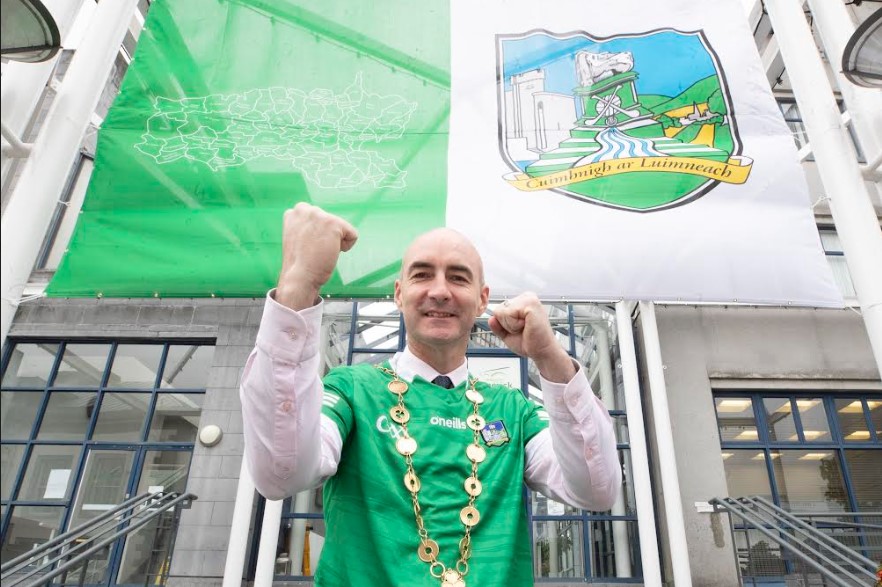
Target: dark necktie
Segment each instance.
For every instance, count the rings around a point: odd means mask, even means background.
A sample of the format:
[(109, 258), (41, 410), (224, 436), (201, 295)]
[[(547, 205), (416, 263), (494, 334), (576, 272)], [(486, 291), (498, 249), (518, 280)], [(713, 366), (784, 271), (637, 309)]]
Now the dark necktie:
[(446, 389), (452, 389), (454, 386), (452, 381), (448, 376), (440, 375), (435, 378), (432, 381), (433, 384)]

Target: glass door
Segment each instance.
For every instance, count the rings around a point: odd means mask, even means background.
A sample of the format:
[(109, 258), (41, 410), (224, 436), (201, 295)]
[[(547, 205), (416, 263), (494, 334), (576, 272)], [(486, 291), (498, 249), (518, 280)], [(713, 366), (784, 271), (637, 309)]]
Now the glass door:
[[(167, 574), (176, 527), (174, 510), (166, 510), (127, 537), (123, 548), (116, 581), (116, 585), (146, 585), (161, 584), (162, 577)], [(144, 447), (140, 451), (140, 473), (133, 496), (145, 492), (184, 493), (192, 453), (190, 449), (177, 449)]]
[[(90, 447), (68, 527), (75, 528), (111, 509), (130, 497), (146, 492), (184, 493), (192, 453), (190, 448), (153, 447), (149, 446)], [(167, 573), (175, 527), (174, 510), (161, 513), (120, 541), (111, 543), (60, 579), (62, 584), (113, 585), (151, 585)], [(100, 530), (84, 533), (80, 540), (84, 541), (96, 535)], [(151, 508), (149, 504), (141, 505), (142, 510)], [(102, 536), (110, 536), (112, 530)], [(142, 511), (141, 515), (150, 514)]]
[[(130, 496), (129, 492), (138, 452), (135, 448), (92, 448), (88, 451), (83, 472), (77, 492), (68, 528), (75, 528), (114, 508)], [(62, 583), (85, 584), (108, 584), (108, 570), (111, 566), (114, 543), (110, 543), (92, 556), (84, 563), (59, 578)], [(82, 543), (102, 532), (105, 526), (101, 525), (95, 530), (84, 533), (77, 541)], [(109, 536), (113, 532), (109, 532), (101, 537)]]

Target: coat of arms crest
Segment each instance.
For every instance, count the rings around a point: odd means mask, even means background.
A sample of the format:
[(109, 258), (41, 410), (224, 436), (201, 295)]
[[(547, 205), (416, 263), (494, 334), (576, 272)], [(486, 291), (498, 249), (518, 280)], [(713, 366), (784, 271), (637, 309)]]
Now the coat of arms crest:
[(721, 182), (738, 184), (746, 181), (753, 161), (742, 155), (732, 103), (720, 64), (703, 33), (663, 29), (643, 33), (601, 38), (582, 32), (559, 35), (544, 31), (497, 36), (499, 134), (501, 154), (513, 172), (504, 178), (517, 188), (527, 191), (549, 190), (600, 205), (646, 213), (684, 204), (709, 192)]

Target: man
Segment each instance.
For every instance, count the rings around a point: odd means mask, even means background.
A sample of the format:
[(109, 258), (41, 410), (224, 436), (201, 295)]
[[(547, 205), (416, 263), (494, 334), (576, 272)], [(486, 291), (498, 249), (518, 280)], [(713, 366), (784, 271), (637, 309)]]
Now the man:
[(522, 491), (523, 483), (557, 501), (600, 512), (613, 506), (622, 480), (610, 416), (591, 391), (584, 373), (558, 344), (538, 297), (526, 293), (497, 307), (488, 325), (513, 352), (533, 360), (542, 377), (545, 410), (526, 399), (520, 391), (475, 380), (468, 373), (466, 354), (470, 330), (489, 302), (480, 255), (463, 235), (448, 229), (436, 229), (417, 238), (405, 253), (393, 297), (405, 320), (407, 349), (377, 367), (365, 364), (334, 369), (320, 382), (318, 336), (321, 320), (320, 288), (331, 276), (341, 252), (349, 250), (357, 240), (356, 230), (346, 221), (303, 202), (285, 213), (282, 269), (277, 288), (269, 294), (255, 348), (244, 370), (241, 393), (245, 426), (246, 455), (257, 489), (267, 498), (280, 499), (323, 483), (327, 533), (315, 584), (331, 587), (442, 585), (446, 587), (532, 585), (531, 551)]

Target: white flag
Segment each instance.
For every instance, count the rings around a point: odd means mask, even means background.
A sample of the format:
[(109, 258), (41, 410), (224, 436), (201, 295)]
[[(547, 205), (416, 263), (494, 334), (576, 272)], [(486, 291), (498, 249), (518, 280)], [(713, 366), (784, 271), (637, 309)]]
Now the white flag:
[(741, 5), (734, 1), (699, 3), (686, 1), (589, 3), (572, 0), (544, 3), (499, 0), (477, 3), (453, 2), (451, 12), (451, 112), (446, 223), (472, 237), (483, 254), (492, 294), (510, 295), (530, 288), (546, 298), (766, 303), (837, 307), (843, 305), (821, 248), (794, 142), (769, 88)]

